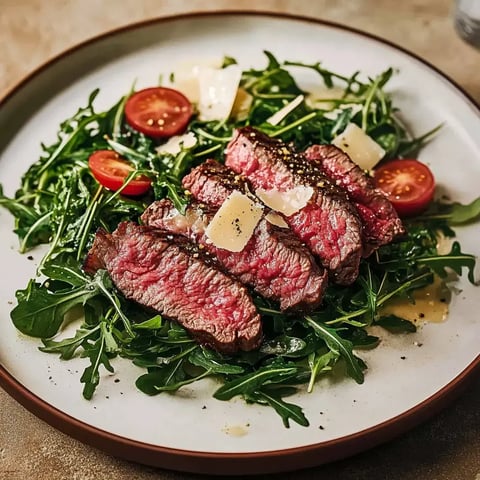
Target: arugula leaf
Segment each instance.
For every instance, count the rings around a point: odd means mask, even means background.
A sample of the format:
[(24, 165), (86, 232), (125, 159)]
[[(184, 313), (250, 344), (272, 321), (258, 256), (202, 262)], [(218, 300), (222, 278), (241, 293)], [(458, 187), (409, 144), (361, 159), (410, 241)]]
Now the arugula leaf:
[(339, 353), (331, 350), (327, 352), (315, 352), (309, 355), (308, 359), (308, 363), (311, 371), (310, 381), (309, 382), (307, 391), (310, 393), (313, 389), (314, 384), (319, 374), (325, 372), (331, 371), (333, 366), (337, 361), (339, 357)]
[(136, 330), (146, 329), (149, 330), (156, 330), (160, 329), (163, 325), (163, 320), (161, 315), (155, 315), (149, 319), (144, 321), (144, 322), (134, 324), (132, 327)]
[(480, 196), (465, 206), (457, 201), (449, 206), (448, 220), (450, 224), (455, 225), (460, 225), (468, 223), (477, 220), (480, 216)]
[(261, 352), (268, 355), (279, 355), (291, 357), (304, 354), (304, 350), (308, 346), (304, 339), (283, 334), (270, 340), (266, 340), (260, 347)]
[(186, 375), (182, 367), (184, 359), (181, 359), (176, 362), (167, 365), (161, 369), (157, 368), (148, 373), (141, 376), (136, 380), (136, 386), (143, 392), (149, 395), (155, 395), (161, 392), (163, 388), (167, 388), (173, 390), (177, 389), (179, 384), (185, 379)]
[(415, 325), (411, 322), (405, 319), (399, 317), (395, 315), (389, 315), (387, 316), (382, 316), (375, 321), (375, 324), (380, 326), (393, 333), (414, 333), (417, 329)]
[(461, 276), (463, 267), (468, 269), (468, 279), (472, 284), (476, 284), (474, 276), (474, 271), (476, 260), (474, 255), (462, 253), (460, 245), (456, 240), (452, 245), (453, 246), (449, 254), (418, 258), (417, 263), (427, 265), (441, 277), (444, 278), (448, 275), (447, 269), (451, 269)]
[(286, 428), (290, 428), (289, 420), (291, 420), (302, 426), (307, 427), (309, 426), (309, 421), (305, 416), (301, 407), (291, 403), (284, 401), (280, 395), (276, 395), (273, 390), (269, 390), (269, 392), (263, 391), (258, 391), (249, 395), (249, 399), (254, 399), (258, 402), (264, 401), (270, 406), (279, 414), (283, 421), (283, 423)]
[(407, 158), (408, 157), (416, 157), (418, 153), (433, 137), (441, 128), (443, 124), (440, 124), (425, 133), (419, 137), (411, 139), (404, 139), (400, 140), (396, 154), (399, 157)]
[(115, 338), (114, 333), (114, 321), (110, 322), (102, 321), (100, 325), (102, 335), (105, 341), (105, 351), (110, 354), (116, 354), (120, 351), (119, 346)]
[(161, 174), (163, 175), (158, 175), (157, 179), (154, 181), (153, 186), (156, 196), (160, 198), (165, 196), (170, 199), (173, 203), (175, 207), (182, 215), (185, 214), (186, 208), (188, 202), (184, 194), (183, 189), (178, 181), (171, 177), (165, 174)]
[(274, 70), (280, 68), (280, 64), (273, 54), (269, 51), (265, 50), (263, 52), (266, 56), (268, 60), (268, 64), (266, 68), (267, 71)]
[(87, 339), (88, 339), (100, 330), (100, 325), (98, 325), (92, 329), (89, 329), (80, 327), (76, 332), (74, 336), (60, 341), (56, 341), (47, 339), (41, 339), (45, 347), (38, 347), (42, 352), (51, 353), (60, 353), (60, 358), (67, 360), (72, 358), (77, 350), (82, 347)]
[(56, 256), (52, 261), (46, 262), (42, 270), (42, 273), (52, 280), (58, 280), (65, 282), (74, 287), (78, 287), (83, 286), (89, 283), (89, 278), (84, 274), (75, 258), (70, 255), (63, 255)]
[(369, 335), (367, 331), (363, 328), (354, 328), (350, 334), (349, 339), (352, 343), (354, 350), (359, 349), (371, 349), (377, 347), (380, 341), (378, 337), (371, 335)]
[(311, 69), (318, 73), (321, 76), (324, 83), (327, 88), (334, 88), (334, 80), (340, 80), (347, 84), (346, 93), (349, 93), (352, 86), (355, 85), (360, 88), (363, 85), (356, 78), (359, 72), (356, 72), (353, 76), (349, 78), (328, 70), (322, 67), (320, 62), (313, 64), (307, 64), (299, 62), (291, 61), (286, 61), (284, 66), (293, 66), (306, 68)]
[(153, 156), (153, 154), (146, 154), (140, 153), (129, 146), (125, 145), (118, 141), (106, 138), (106, 140), (111, 149), (118, 153), (121, 156), (131, 161), (135, 166), (137, 170), (141, 170), (143, 165), (147, 164)]
[(50, 240), (51, 236), (49, 225), (49, 220), (51, 216), (51, 212), (40, 213), (32, 206), (28, 205), (21, 199), (12, 199), (4, 196), (2, 187), (0, 184), (0, 205), (8, 210), (15, 218), (15, 232), (21, 241), (20, 252), (23, 253), (31, 247), (39, 244), (46, 243)]
[(88, 401), (92, 398), (96, 388), (100, 381), (100, 377), (99, 368), (103, 365), (107, 371), (113, 373), (114, 371), (106, 352), (106, 341), (104, 335), (101, 335), (93, 344), (87, 343), (84, 344), (84, 352), (82, 356), (90, 358), (90, 364), (84, 371), (79, 382), (84, 383), (83, 395)]
[(235, 58), (228, 56), (224, 56), (223, 59), (222, 64), (222, 68), (225, 68), (231, 65), (236, 64), (237, 64), (237, 60)]
[(75, 306), (84, 304), (87, 300), (99, 294), (98, 282), (93, 281), (66, 291), (51, 293), (45, 285), (41, 285), (32, 279), (25, 290), (20, 290), (16, 293), (18, 304), (11, 312), (11, 318), (15, 326), (20, 332), (33, 337), (47, 338), (51, 337), (57, 333), (63, 323), (65, 314)]
[(230, 375), (241, 374), (244, 372), (244, 368), (240, 366), (227, 363), (223, 357), (219, 353), (203, 347), (199, 347), (191, 352), (188, 358), (189, 362), (197, 366), (209, 371), (213, 374), (221, 374)]
[(347, 369), (347, 373), (359, 384), (363, 383), (364, 379), (363, 368), (358, 358), (353, 353), (353, 346), (350, 341), (342, 338), (338, 335), (337, 330), (330, 328), (315, 321), (312, 317), (305, 315), (304, 319), (307, 324), (312, 327), (318, 336), (323, 339), (332, 352), (341, 356), (346, 361)]
[(373, 276), (369, 265), (367, 263), (366, 268), (366, 275), (359, 275), (358, 281), (363, 287), (365, 292), (367, 311), (368, 320), (369, 324), (373, 321), (376, 312), (377, 306), (378, 287)]
[[(365, 96), (365, 100), (362, 111), (361, 129), (369, 133), (369, 128), (371, 124), (368, 119), (371, 118), (371, 108), (376, 98), (380, 97), (380, 101), (384, 109), (386, 108), (384, 96), (381, 88), (389, 81), (393, 74), (393, 69), (389, 68), (384, 72), (377, 76), (370, 84), (364, 95)], [(376, 125), (377, 123), (375, 115), (376, 111), (373, 112), (373, 124)]]
[(0, 183), (0, 206), (6, 208), (17, 220), (24, 220), (28, 224), (32, 224), (36, 222), (39, 218), (39, 214), (30, 206), (26, 205), (22, 202), (16, 199), (12, 199), (7, 197), (3, 194), (3, 188)]
[(175, 391), (184, 386), (195, 382), (211, 374), (210, 369), (197, 376), (188, 376), (185, 371), (185, 359), (180, 357), (177, 361), (170, 363), (162, 368), (153, 368), (152, 371), (139, 377), (136, 382), (136, 386), (143, 392), (149, 395), (155, 395), (165, 391)]
[(260, 368), (253, 372), (227, 382), (213, 393), (214, 398), (221, 400), (229, 400), (235, 396), (247, 393), (251, 393), (258, 390), (262, 385), (274, 383), (282, 383), (296, 375), (298, 371), (297, 367), (293, 364), (286, 364), (288, 365), (278, 366), (272, 365)]
[(336, 136), (339, 133), (344, 131), (347, 126), (351, 121), (353, 117), (353, 108), (347, 108), (342, 110), (342, 111), (337, 117), (331, 129), (330, 134), (332, 138)]

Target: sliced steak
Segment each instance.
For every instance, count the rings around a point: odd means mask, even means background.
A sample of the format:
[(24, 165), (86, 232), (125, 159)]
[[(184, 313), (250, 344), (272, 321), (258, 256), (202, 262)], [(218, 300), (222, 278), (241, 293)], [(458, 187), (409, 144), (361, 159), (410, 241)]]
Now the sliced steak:
[(327, 177), (301, 154), (285, 143), (270, 137), (250, 127), (244, 127), (238, 130), (226, 149), (226, 165), (235, 171), (246, 176), (256, 190), (260, 188), (267, 191), (287, 192), (298, 186), (311, 186), (314, 192), (305, 206), (285, 219), (290, 227), (307, 245), (329, 271), (333, 282), (345, 285), (352, 283), (357, 277), (362, 251), (361, 224), (354, 206), (350, 204), (344, 192), (329, 181)]
[(245, 287), (240, 283), (216, 268), (184, 237), (173, 235), (129, 222), (122, 222), (111, 235), (102, 230), (98, 232), (84, 265), (85, 271), (92, 273), (100, 268), (107, 270), (116, 286), (125, 297), (179, 322), (198, 340), (222, 352), (232, 353), (238, 350), (251, 350), (259, 346), (262, 334), (260, 317)]
[(193, 202), (188, 206), (184, 216), (176, 210), (171, 201), (165, 199), (152, 203), (141, 216), (143, 224), (187, 237), (216, 258), (223, 267), (242, 282), (254, 288), (258, 293), (266, 298), (279, 302), (281, 309), (311, 310), (320, 304), (326, 283), (326, 271), (317, 265), (311, 253), (290, 230), (272, 225), (263, 217), (257, 225), (249, 241), (240, 252), (233, 252), (217, 247), (208, 239), (205, 230), (218, 209)]
[(370, 177), (341, 150), (333, 145), (313, 145), (305, 151), (306, 158), (324, 172), (329, 178), (346, 191), (349, 198), (355, 205), (362, 221), (363, 227), (362, 231), (364, 247), (364, 256), (367, 256), (380, 246), (390, 243), (394, 238), (405, 232), (403, 225), (391, 203), (388, 199), (380, 190), (376, 189)]
[(243, 193), (248, 193), (248, 182), (244, 176), (240, 175), (231, 169), (213, 159), (209, 159), (204, 162), (195, 168), (187, 175), (183, 178), (182, 183), (183, 187), (189, 191), (195, 199), (208, 205), (219, 207), (235, 189)]

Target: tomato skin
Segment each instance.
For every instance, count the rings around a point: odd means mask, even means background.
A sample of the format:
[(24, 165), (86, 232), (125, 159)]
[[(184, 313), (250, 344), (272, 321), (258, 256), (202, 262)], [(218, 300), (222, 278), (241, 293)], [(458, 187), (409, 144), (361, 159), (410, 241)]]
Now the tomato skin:
[(421, 213), (426, 209), (433, 198), (435, 189), (435, 179), (430, 169), (424, 164), (414, 159), (396, 159), (386, 163), (374, 171), (374, 182), (376, 187), (385, 193), (400, 217), (405, 217), (417, 215)]
[(193, 113), (193, 108), (190, 102), (183, 94), (176, 90), (164, 87), (153, 87), (138, 91), (130, 96), (127, 100), (125, 106), (125, 115), (127, 123), (134, 129), (148, 136), (155, 138), (166, 138), (183, 132), (187, 126), (190, 119)]
[[(123, 185), (126, 178), (134, 170), (132, 166), (115, 152), (110, 150), (98, 150), (90, 155), (88, 163), (92, 174), (97, 181), (103, 186), (108, 189), (115, 191), (119, 190)], [(151, 184), (151, 180), (144, 175), (139, 175), (133, 179), (122, 189), (121, 194), (129, 196), (138, 196), (147, 192), (150, 188)]]

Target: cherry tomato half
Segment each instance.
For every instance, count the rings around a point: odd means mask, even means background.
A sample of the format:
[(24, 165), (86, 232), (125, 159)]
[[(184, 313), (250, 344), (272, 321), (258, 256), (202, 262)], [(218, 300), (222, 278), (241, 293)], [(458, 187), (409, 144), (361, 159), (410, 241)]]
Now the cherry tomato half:
[[(100, 184), (109, 189), (115, 191), (119, 190), (123, 185), (126, 178), (134, 169), (128, 162), (119, 156), (116, 152), (109, 150), (99, 150), (90, 155), (88, 164), (93, 175)], [(130, 196), (138, 196), (147, 192), (151, 185), (151, 181), (146, 175), (139, 175), (133, 179), (122, 189), (121, 193)]]
[(190, 101), (181, 93), (173, 89), (162, 87), (154, 87), (138, 91), (128, 98), (125, 107), (125, 113), (126, 119), (129, 125), (136, 130), (150, 137), (159, 138), (169, 137), (175, 135), (184, 131), (192, 115), (193, 111)]
[(398, 159), (387, 162), (374, 171), (374, 180), (376, 187), (385, 192), (393, 205), (399, 216), (409, 216), (416, 215), (425, 210), (433, 198), (435, 187), (435, 182), (433, 174), (426, 165), (414, 159)]

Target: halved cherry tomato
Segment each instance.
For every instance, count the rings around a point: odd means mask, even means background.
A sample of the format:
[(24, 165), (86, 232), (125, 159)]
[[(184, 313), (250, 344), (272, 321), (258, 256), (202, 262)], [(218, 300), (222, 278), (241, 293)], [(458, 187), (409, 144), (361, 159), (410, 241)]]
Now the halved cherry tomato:
[(129, 125), (136, 130), (148, 136), (159, 138), (169, 137), (175, 135), (184, 131), (192, 115), (193, 110), (190, 101), (181, 93), (173, 89), (162, 87), (154, 87), (138, 91), (128, 98), (125, 107), (125, 113), (126, 119)]
[(435, 182), (433, 174), (426, 165), (414, 159), (397, 159), (386, 163), (374, 171), (374, 180), (376, 187), (385, 192), (398, 214), (405, 217), (419, 214), (426, 209), (433, 198), (435, 187)]
[[(115, 191), (119, 190), (123, 185), (126, 178), (134, 169), (130, 164), (115, 152), (110, 150), (98, 150), (89, 156), (89, 167), (94, 177), (100, 184), (109, 189)], [(146, 175), (139, 175), (133, 179), (122, 189), (121, 193), (130, 196), (138, 196), (147, 192), (151, 185), (151, 181)]]

